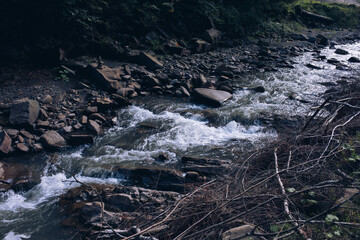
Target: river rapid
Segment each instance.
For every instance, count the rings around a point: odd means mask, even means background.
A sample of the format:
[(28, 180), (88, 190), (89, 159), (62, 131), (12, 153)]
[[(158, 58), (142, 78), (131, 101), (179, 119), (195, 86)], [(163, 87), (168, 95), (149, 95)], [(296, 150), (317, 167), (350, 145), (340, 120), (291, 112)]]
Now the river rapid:
[[(238, 159), (241, 152), (257, 149), (277, 139), (279, 134), (272, 124), (268, 124), (263, 120), (278, 116), (288, 118), (303, 117), (312, 114), (311, 107), (323, 103), (322, 95), (327, 89), (326, 85), (333, 85), (340, 79), (345, 79), (360, 69), (358, 63), (351, 63), (347, 61), (351, 56), (360, 58), (360, 43), (337, 46), (348, 51), (350, 55), (336, 55), (333, 49), (326, 48), (320, 53), (328, 59), (337, 58), (351, 70), (337, 70), (335, 66), (324, 61), (317, 61), (311, 51), (292, 59), (294, 68), (283, 68), (276, 72), (266, 72), (242, 76), (241, 81), (233, 83), (240, 88), (234, 92), (232, 99), (219, 108), (213, 108), (169, 97), (149, 97), (137, 99), (133, 105), (119, 110), (116, 125), (108, 130), (103, 136), (98, 137), (93, 145), (67, 149), (59, 152), (57, 163), (64, 169), (75, 174), (78, 179), (85, 183), (112, 184), (130, 184), (121, 175), (111, 174), (113, 166), (158, 166), (177, 168), (179, 160), (185, 155), (192, 155), (231, 160)], [(24, 239), (70, 239), (75, 233), (69, 229), (61, 228), (60, 223), (64, 218), (57, 204), (59, 195), (80, 185), (73, 181), (72, 177), (49, 163), (49, 157), (45, 154), (15, 159), (40, 174), (41, 182), (26, 192), (18, 192), (10, 191), (0, 194), (0, 237), (7, 240)], [(247, 89), (261, 85), (267, 90), (263, 93), (257, 93)], [(322, 69), (311, 69), (306, 66), (308, 62)], [(165, 160), (159, 161), (159, 156), (166, 156)], [(288, 97), (295, 96), (295, 100)]]

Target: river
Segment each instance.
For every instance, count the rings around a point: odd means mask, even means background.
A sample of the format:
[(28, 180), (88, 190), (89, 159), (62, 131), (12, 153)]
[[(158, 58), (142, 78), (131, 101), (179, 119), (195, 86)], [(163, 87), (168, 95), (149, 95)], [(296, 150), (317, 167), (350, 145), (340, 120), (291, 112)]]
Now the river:
[[(335, 84), (338, 79), (345, 79), (359, 69), (358, 65), (347, 61), (350, 56), (360, 57), (360, 43), (336, 46), (349, 51), (350, 55), (336, 55), (333, 49), (326, 48), (320, 53), (328, 58), (336, 58), (349, 67), (352, 71), (337, 70), (335, 66), (324, 61), (315, 60), (311, 51), (293, 59), (294, 68), (283, 68), (276, 72), (268, 72), (246, 75), (239, 82), (234, 82), (234, 86), (249, 87), (263, 86), (267, 90), (263, 93), (256, 93), (246, 88), (238, 89), (234, 94), (232, 99), (219, 108), (212, 108), (168, 97), (149, 97), (137, 99), (133, 105), (118, 111), (117, 124), (111, 128), (102, 136), (98, 137), (93, 145), (63, 150), (59, 153), (58, 164), (63, 168), (75, 174), (80, 181), (88, 183), (111, 184), (129, 184), (119, 175), (110, 174), (113, 166), (144, 165), (156, 165), (177, 168), (179, 159), (186, 154), (231, 160), (239, 158), (239, 153), (261, 147), (268, 143), (277, 139), (278, 133), (274, 127), (262, 119), (270, 119), (274, 116), (301, 117), (311, 114), (311, 107), (321, 104), (323, 100), (321, 96), (327, 89), (325, 85)], [(73, 182), (71, 177), (50, 164), (46, 153), (19, 160), (41, 173), (41, 182), (27, 192), (16, 192), (10, 191), (0, 194), (0, 237), (7, 240), (24, 239), (70, 239), (74, 232), (59, 225), (64, 218), (57, 204), (59, 195), (79, 185)], [(309, 62), (323, 69), (314, 70), (304, 66)], [(158, 155), (166, 156), (166, 160), (158, 161)], [(289, 95), (296, 95), (296, 100), (290, 100)]]

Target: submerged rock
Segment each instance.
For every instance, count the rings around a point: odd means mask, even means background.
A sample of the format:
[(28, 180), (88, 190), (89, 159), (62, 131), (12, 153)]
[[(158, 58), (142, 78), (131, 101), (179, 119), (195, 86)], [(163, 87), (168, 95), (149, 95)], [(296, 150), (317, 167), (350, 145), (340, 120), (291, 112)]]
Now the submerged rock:
[(336, 49), (335, 53), (341, 55), (345, 55), (349, 54), (349, 52), (345, 50), (341, 49)]
[(220, 90), (217, 90), (205, 88), (195, 88), (194, 91), (196, 93), (195, 95), (195, 99), (205, 104), (218, 107), (222, 105), (223, 103), (232, 98), (232, 94), (231, 94), (228, 92)]

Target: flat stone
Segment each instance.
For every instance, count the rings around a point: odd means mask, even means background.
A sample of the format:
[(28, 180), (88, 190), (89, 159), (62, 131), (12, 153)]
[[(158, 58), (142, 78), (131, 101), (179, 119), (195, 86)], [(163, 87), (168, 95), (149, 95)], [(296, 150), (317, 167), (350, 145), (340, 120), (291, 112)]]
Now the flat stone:
[(59, 148), (64, 147), (67, 145), (65, 140), (58, 132), (51, 130), (50, 131), (46, 131), (41, 137), (41, 139), (46, 145), (47, 146), (53, 148)]
[(226, 101), (232, 98), (232, 94), (229, 93), (225, 91), (219, 90), (210, 89), (206, 88), (195, 88), (194, 91), (196, 94), (196, 96), (202, 103), (214, 106), (220, 106)]

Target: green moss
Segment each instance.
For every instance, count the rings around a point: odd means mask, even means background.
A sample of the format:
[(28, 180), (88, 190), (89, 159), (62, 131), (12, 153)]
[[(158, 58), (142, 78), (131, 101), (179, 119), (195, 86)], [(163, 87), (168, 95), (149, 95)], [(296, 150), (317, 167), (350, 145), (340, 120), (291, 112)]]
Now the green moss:
[(360, 8), (353, 5), (348, 5), (336, 3), (325, 3), (321, 1), (311, 0), (297, 0), (290, 4), (291, 12), (297, 7), (322, 15), (327, 16), (335, 20), (334, 25), (341, 27), (357, 27), (360, 23)]

